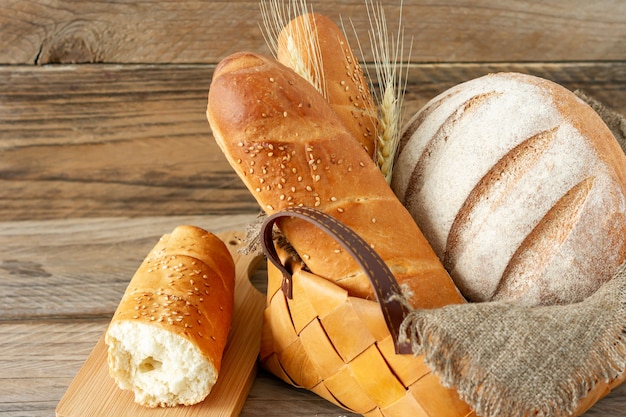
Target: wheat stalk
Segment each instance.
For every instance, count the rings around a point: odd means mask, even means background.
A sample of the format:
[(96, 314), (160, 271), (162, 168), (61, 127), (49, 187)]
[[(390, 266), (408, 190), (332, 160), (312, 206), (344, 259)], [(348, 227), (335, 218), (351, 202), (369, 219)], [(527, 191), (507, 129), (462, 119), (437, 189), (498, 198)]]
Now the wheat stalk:
[[(391, 37), (388, 28), (384, 10), (381, 4), (366, 0), (366, 4), (370, 26), (369, 37), (372, 50), (379, 89), (372, 89), (374, 97), (379, 109), (379, 127), (374, 156), (375, 161), (388, 183), (391, 182), (394, 161), (401, 131), (403, 100), (406, 87), (408, 66), (402, 62), (402, 54), (405, 48), (404, 41), (404, 29), (402, 23), (402, 1), (400, 2), (399, 25), (395, 38)], [(409, 47), (409, 57), (411, 52)]]
[[(400, 125), (402, 121), (402, 111), (404, 94), (406, 87), (408, 66), (402, 62), (402, 54), (405, 48), (404, 41), (404, 29), (402, 23), (402, 1), (400, 1), (399, 27), (395, 37), (391, 36), (387, 27), (386, 17), (382, 5), (371, 0), (365, 0), (370, 27), (368, 34), (373, 56), (378, 88), (370, 88), (378, 110), (379, 126), (375, 145), (374, 160), (389, 184), (391, 180), (394, 160), (400, 136)], [(318, 39), (309, 19), (303, 19), (304, 23), (303, 27), (298, 26), (294, 34), (282, 39), (287, 44), (279, 45), (289, 51), (289, 61), (287, 65), (308, 81), (326, 98), (326, 90), (322, 67), (322, 61)], [(281, 31), (293, 18), (312, 12), (312, 8), (307, 4), (306, 0), (261, 0), (261, 10), (264, 26), (262, 30), (267, 44), (276, 58)], [(295, 45), (304, 41), (309, 42), (310, 58), (306, 60)], [(357, 32), (351, 21), (363, 62), (365, 62), (365, 55)], [(372, 82), (372, 78), (366, 65), (364, 65), (367, 78)], [(346, 31), (341, 19), (344, 36)]]
[[(276, 59), (280, 41), (285, 42), (281, 47), (288, 51), (289, 59), (285, 64), (313, 85), (322, 95), (326, 98), (326, 86), (322, 69), (322, 58), (316, 29), (310, 19), (302, 19), (303, 26), (295, 25), (295, 32), (281, 39), (280, 34), (282, 30), (292, 19), (312, 12), (312, 7), (304, 0), (291, 0), (287, 1), (275, 0), (262, 0), (260, 4), (263, 23), (262, 31), (267, 45)], [(309, 59), (305, 59), (296, 44), (308, 43)]]

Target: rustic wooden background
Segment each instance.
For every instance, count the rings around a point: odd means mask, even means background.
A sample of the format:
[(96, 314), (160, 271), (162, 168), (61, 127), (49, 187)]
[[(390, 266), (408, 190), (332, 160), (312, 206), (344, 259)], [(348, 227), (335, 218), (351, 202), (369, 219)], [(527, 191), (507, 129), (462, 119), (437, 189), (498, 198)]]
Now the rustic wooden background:
[[(228, 226), (230, 221), (250, 219), (258, 209), (214, 143), (205, 115), (207, 93), (216, 62), (233, 52), (247, 50), (269, 53), (260, 29), (261, 19), (258, 1), (2, 0), (0, 6), (0, 369), (0, 415), (53, 415), (54, 407), (108, 321), (130, 275), (160, 232), (157, 226), (173, 226), (185, 220)], [(492, 71), (518, 71), (543, 76), (574, 90), (579, 89), (626, 115), (626, 0), (508, 0), (403, 0), (404, 39), (413, 39), (404, 116), (408, 116), (445, 88)], [(256, 385), (244, 415), (263, 415), (265, 409), (274, 415), (338, 415), (308, 394), (283, 405), (281, 414), (266, 399), (276, 393), (273, 379), (266, 378), (267, 384)], [(337, 20), (352, 21), (359, 39), (366, 40), (368, 25), (364, 0), (312, 1), (314, 10)], [(603, 415), (625, 405), (626, 390), (598, 404), (588, 415)], [(392, 31), (398, 18), (400, 0), (383, 0)], [(113, 270), (104, 271), (95, 264), (100, 256), (118, 256), (125, 252)], [(86, 284), (86, 293), (78, 301), (68, 300), (63, 287)], [(364, 67), (371, 68), (371, 55), (365, 43)], [(349, 30), (348, 36), (353, 45), (356, 36)], [(89, 304), (90, 293), (98, 302)]]

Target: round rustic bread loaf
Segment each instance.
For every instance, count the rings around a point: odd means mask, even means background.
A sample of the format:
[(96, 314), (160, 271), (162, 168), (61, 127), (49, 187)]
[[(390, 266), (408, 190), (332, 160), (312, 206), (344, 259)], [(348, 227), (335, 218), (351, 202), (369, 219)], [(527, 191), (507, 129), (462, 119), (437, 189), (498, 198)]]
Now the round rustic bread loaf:
[(626, 157), (608, 128), (594, 111), (564, 87), (544, 79), (516, 73), (499, 73), (485, 76), (457, 85), (434, 98), (411, 119), (403, 131), (391, 185), (395, 193), (411, 213), (465, 297), (472, 301), (511, 300), (527, 305), (571, 303), (584, 299), (610, 278), (626, 257), (626, 230), (625, 211)]

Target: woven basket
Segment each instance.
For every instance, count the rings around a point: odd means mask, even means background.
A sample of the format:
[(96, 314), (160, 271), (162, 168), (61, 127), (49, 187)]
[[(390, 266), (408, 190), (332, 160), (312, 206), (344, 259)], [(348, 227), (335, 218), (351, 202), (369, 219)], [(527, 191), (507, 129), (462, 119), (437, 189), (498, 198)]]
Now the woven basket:
[[(383, 263), (364, 241), (330, 217), (310, 209), (302, 208), (278, 213), (268, 218), (263, 225), (263, 247), (268, 259), (268, 288), (260, 354), (261, 366), (293, 386), (308, 389), (340, 407), (365, 416), (404, 417), (459, 417), (476, 416), (470, 407), (460, 399), (455, 390), (442, 386), (439, 380), (424, 363), (423, 357), (399, 352), (409, 352), (398, 337), (398, 329), (405, 311), (401, 303), (389, 298), (400, 291), (392, 275)], [(295, 216), (312, 222), (330, 234), (351, 253), (369, 275), (378, 297), (378, 302), (348, 295), (347, 291), (327, 280), (304, 270), (300, 264), (292, 261), (287, 251), (274, 244), (272, 236), (272, 225), (280, 216)]]

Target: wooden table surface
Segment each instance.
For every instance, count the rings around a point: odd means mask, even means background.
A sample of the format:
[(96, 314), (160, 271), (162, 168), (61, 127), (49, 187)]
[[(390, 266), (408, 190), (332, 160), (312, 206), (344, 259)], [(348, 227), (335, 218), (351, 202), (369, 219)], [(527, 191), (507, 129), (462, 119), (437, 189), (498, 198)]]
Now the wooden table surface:
[[(194, 224), (215, 232), (244, 229), (259, 210), (214, 143), (205, 115), (207, 91), (216, 62), (234, 51), (247, 50), (268, 52), (259, 27), (258, 1), (98, 1), (9, 0), (0, 3), (0, 416), (54, 416), (57, 403), (105, 329), (132, 274), (159, 237), (180, 224)], [(495, 0), (433, 2), (425, 0), (404, 0), (405, 38), (413, 38), (404, 115), (408, 117), (435, 95), (460, 82), (494, 71), (519, 71), (546, 77), (573, 90), (580, 89), (622, 114), (626, 114), (626, 2), (619, 0), (569, 0), (502, 2)], [(240, 415), (245, 416), (345, 416), (352, 415), (308, 392), (290, 387), (261, 370)], [(364, 1), (313, 2), (315, 10), (339, 21), (339, 16), (350, 18), (359, 34), (368, 31)], [(626, 383), (595, 405), (585, 416), (623, 417), (626, 413)], [(393, 23), (400, 1), (382, 1)], [(264, 289), (264, 270), (254, 275), (255, 286)], [(364, 66), (371, 69), (371, 56), (365, 49)]]

